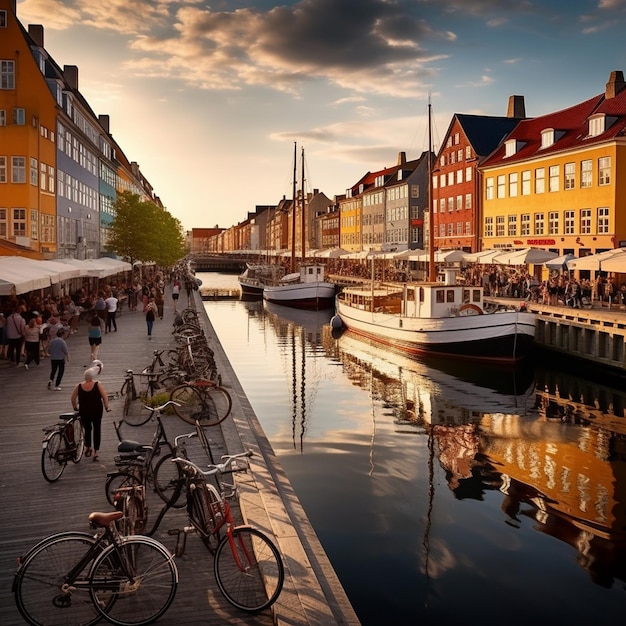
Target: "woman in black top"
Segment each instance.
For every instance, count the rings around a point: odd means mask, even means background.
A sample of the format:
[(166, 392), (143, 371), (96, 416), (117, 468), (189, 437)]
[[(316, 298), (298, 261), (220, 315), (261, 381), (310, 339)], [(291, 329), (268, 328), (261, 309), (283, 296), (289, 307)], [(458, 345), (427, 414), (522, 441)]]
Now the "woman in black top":
[[(101, 425), (103, 408), (109, 413), (108, 397), (103, 385), (94, 379), (98, 372), (97, 368), (89, 368), (84, 373), (84, 382), (80, 383), (74, 388), (71, 399), (74, 410), (78, 410), (85, 433), (85, 443), (86, 447), (85, 456), (90, 457), (93, 453), (93, 462), (98, 461), (98, 452), (101, 441)], [(93, 430), (93, 447), (92, 444), (92, 428)]]

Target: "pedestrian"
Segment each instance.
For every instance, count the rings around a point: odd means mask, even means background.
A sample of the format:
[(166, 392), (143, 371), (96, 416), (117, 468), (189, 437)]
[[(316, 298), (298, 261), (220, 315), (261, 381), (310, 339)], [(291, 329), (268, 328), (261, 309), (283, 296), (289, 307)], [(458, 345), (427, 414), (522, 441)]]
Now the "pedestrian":
[(97, 358), (102, 340), (103, 321), (98, 314), (94, 313), (90, 320), (88, 335), (88, 339), (91, 350), (91, 356), (92, 360)]
[(157, 308), (158, 315), (161, 320), (163, 319), (164, 309), (164, 294), (160, 287), (156, 287), (155, 299), (155, 303)]
[(71, 400), (73, 409), (78, 412), (84, 429), (86, 450), (84, 456), (89, 457), (93, 455), (93, 462), (99, 461), (98, 453), (101, 441), (101, 426), (103, 410), (110, 411), (108, 397), (105, 389), (101, 383), (95, 380), (99, 370), (94, 367), (84, 371), (84, 381), (76, 385), (72, 393)]
[(0, 310), (0, 358), (5, 359), (7, 350), (8, 340), (6, 336), (6, 319), (4, 313)]
[(23, 343), (26, 323), (17, 306), (6, 321), (5, 330), (8, 341), (7, 359), (14, 362), (15, 366), (19, 366)]
[(55, 390), (59, 391), (63, 390), (60, 385), (62, 380), (65, 369), (65, 364), (70, 362), (69, 350), (64, 338), (65, 334), (65, 329), (58, 329), (55, 338), (50, 341), (49, 350), (51, 361), (51, 369), (50, 378), (48, 382), (48, 389), (51, 389), (56, 374)]
[(148, 340), (152, 340), (152, 331), (154, 322), (156, 318), (157, 311), (157, 307), (153, 297), (151, 297), (148, 302), (145, 308), (145, 315), (147, 327)]
[(111, 293), (105, 300), (106, 308), (106, 320), (105, 333), (111, 332), (112, 327), (116, 333), (117, 332), (116, 315), (118, 304), (118, 298)]
[(107, 306), (104, 297), (104, 293), (100, 290), (97, 295), (97, 298), (94, 305), (94, 309), (104, 322), (106, 319), (106, 314)]
[(25, 369), (28, 370), (30, 365), (34, 362), (35, 365), (39, 365), (40, 361), (40, 325), (37, 324), (37, 317), (32, 317), (29, 321), (26, 327), (24, 336), (25, 340)]
[(180, 294), (181, 285), (180, 280), (176, 279), (173, 284), (172, 289), (172, 294), (174, 313), (178, 312), (177, 311), (177, 305)]

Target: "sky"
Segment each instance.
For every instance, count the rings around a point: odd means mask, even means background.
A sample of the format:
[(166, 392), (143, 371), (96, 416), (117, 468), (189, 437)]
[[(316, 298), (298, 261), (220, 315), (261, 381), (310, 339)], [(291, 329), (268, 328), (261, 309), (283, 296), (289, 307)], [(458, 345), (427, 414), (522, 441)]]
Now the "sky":
[(527, 116), (534, 117), (566, 108), (603, 92), (611, 71), (626, 69), (626, 0), (326, 0), (285, 1), (279, 4), (270, 0), (17, 0), (17, 16), (23, 24), (43, 24), (45, 32), (44, 46), (58, 64), (79, 66), (79, 88), (96, 114), (110, 115), (110, 132), (130, 161), (136, 161), (169, 212), (186, 228), (230, 227), (246, 219), (257, 205), (274, 205), (292, 195), (294, 143), (305, 152), (305, 191), (319, 190), (332, 199), (354, 185), (364, 175), (396, 164), (400, 150), (413, 160), (428, 148), (428, 102), (432, 105), (434, 150), (440, 146), (454, 113), (505, 116), (510, 95), (524, 95)]

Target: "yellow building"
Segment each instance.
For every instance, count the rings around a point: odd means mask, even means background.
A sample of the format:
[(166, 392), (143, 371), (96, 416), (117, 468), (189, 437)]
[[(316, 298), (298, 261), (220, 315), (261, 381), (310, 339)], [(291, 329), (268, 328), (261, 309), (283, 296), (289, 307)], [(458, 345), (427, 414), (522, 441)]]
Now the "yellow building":
[(560, 255), (571, 253), (578, 257), (626, 245), (626, 85), (622, 71), (611, 72), (604, 93), (564, 110), (520, 122), (501, 145), (480, 165), (483, 199), (481, 249), (534, 247), (553, 250)]

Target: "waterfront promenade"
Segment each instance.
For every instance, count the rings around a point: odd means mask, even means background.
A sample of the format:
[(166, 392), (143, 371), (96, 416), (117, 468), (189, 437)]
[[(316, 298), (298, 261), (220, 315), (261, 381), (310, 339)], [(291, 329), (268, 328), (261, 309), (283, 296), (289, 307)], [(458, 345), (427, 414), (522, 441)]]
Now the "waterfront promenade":
[[(157, 623), (169, 626), (243, 624), (264, 626), (274, 624), (305, 625), (360, 624), (235, 375), (207, 319), (198, 292), (193, 295), (222, 378), (233, 399), (232, 417), (208, 432), (216, 456), (252, 449), (251, 471), (238, 477), (242, 518), (273, 536), (282, 554), (286, 570), (285, 586), (275, 606), (258, 615), (248, 615), (231, 606), (221, 595), (214, 580), (211, 556), (196, 536), (188, 536), (185, 555), (176, 559), (181, 579), (173, 605)], [(81, 322), (77, 333), (69, 337), (70, 360), (59, 392), (46, 388), (50, 367), (49, 359), (42, 359), (40, 366), (27, 371), (0, 360), (0, 385), (3, 402), (0, 410), (3, 508), (0, 517), (0, 623), (6, 626), (23, 624), (10, 590), (17, 557), (45, 536), (63, 530), (88, 530), (87, 516), (94, 510), (110, 511), (104, 494), (105, 472), (115, 470), (113, 459), (118, 441), (112, 423), (121, 419), (121, 400), (111, 400), (112, 411), (103, 417), (103, 439), (98, 462), (86, 457), (77, 465), (70, 463), (57, 483), (46, 483), (40, 469), (42, 428), (55, 422), (60, 414), (71, 411), (70, 395), (90, 361), (86, 322)], [(104, 335), (99, 357), (105, 365), (100, 379), (109, 393), (120, 389), (126, 369), (139, 371), (149, 363), (153, 350), (174, 346), (171, 300), (167, 297), (164, 318), (155, 322), (153, 341), (148, 341), (143, 313), (124, 310), (118, 318), (118, 331)], [(176, 539), (166, 531), (185, 525), (185, 509), (168, 511), (154, 536), (173, 551)], [(125, 425), (122, 436), (148, 443), (155, 426), (150, 423), (136, 430)], [(174, 416), (164, 417), (169, 438), (192, 429)], [(154, 521), (161, 505), (151, 496), (148, 526)], [(188, 304), (184, 294), (178, 307)]]

